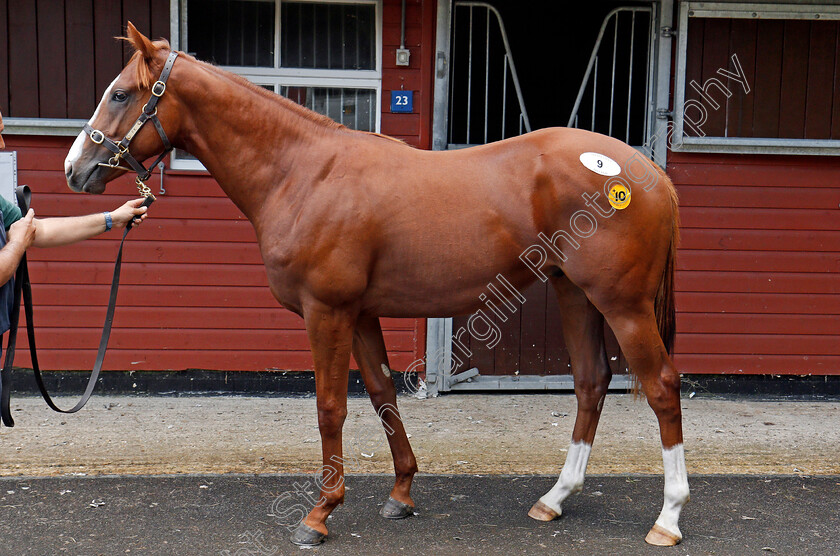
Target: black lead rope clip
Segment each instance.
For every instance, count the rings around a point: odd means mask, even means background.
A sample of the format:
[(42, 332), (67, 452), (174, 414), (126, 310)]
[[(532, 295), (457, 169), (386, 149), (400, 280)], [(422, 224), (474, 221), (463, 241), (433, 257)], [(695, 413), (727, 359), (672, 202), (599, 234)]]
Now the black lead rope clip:
[[(11, 372), (14, 359), (21, 301), (23, 299), (26, 318), (28, 342), (35, 379), (42, 396), (49, 407), (58, 413), (75, 413), (84, 407), (91, 397), (102, 367), (112, 326), (120, 275), (124, 242), (133, 224), (132, 219), (127, 224), (121, 240), (112, 280), (109, 301), (99, 347), (94, 366), (87, 383), (85, 391), (78, 403), (69, 410), (63, 410), (56, 405), (46, 389), (38, 362), (34, 331), (32, 295), (26, 256), (24, 254), (18, 267), (15, 278), (13, 306), (10, 324), (9, 337), (4, 365), (0, 373), (0, 421), (9, 428), (15, 425), (11, 414), (10, 405)], [(19, 207), (24, 215), (28, 210), (31, 194), (30, 188), (24, 185), (16, 190)], [(148, 195), (141, 206), (149, 207), (155, 200), (154, 195)]]

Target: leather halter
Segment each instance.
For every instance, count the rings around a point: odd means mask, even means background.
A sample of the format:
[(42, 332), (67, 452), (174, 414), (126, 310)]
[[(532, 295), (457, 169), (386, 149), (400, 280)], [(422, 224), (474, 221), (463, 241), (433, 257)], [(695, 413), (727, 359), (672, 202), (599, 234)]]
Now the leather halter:
[[(138, 175), (135, 180), (143, 195), (147, 197), (152, 193), (144, 183), (151, 177), (154, 168), (173, 148), (157, 116), (157, 103), (166, 91), (166, 84), (178, 54), (178, 51), (171, 51), (164, 66), (160, 76), (151, 89), (151, 96), (137, 120), (126, 134), (123, 139), (117, 142), (105, 136), (103, 132), (93, 128), (88, 122), (84, 126), (84, 131), (93, 142), (106, 148), (114, 154), (107, 163), (99, 163), (99, 166), (122, 169), (128, 171), (134, 170)], [(148, 121), (152, 122), (156, 129), (164, 146), (164, 150), (151, 165), (147, 168), (132, 155), (129, 150), (131, 141)], [(130, 167), (120, 165), (121, 160), (127, 162)]]

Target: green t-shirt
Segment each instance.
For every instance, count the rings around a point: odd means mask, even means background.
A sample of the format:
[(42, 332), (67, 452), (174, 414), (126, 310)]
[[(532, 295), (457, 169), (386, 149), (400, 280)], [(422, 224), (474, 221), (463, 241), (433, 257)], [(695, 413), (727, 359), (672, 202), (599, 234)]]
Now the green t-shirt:
[(4, 197), (0, 195), (0, 211), (2, 211), (4, 225), (7, 232), (11, 224), (23, 218), (19, 208)]

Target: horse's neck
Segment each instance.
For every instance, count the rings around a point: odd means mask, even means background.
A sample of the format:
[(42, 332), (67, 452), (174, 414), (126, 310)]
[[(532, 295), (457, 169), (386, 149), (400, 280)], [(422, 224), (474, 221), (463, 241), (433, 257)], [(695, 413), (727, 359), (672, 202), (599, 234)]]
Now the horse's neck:
[(205, 70), (190, 84), (190, 90), (201, 94), (185, 95), (183, 101), (187, 106), (189, 125), (183, 136), (184, 147), (201, 161), (229, 197), (254, 224), (269, 195), (284, 188), (293, 170), (295, 186), (302, 187), (307, 184), (306, 173), (316, 174), (320, 166), (318, 156), (327, 153), (316, 145), (328, 141), (332, 131), (269, 99), (236, 82)]

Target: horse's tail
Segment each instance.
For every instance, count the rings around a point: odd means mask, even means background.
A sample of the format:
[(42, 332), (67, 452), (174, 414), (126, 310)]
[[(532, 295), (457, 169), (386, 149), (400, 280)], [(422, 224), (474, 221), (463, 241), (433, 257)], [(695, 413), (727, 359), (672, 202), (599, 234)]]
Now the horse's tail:
[(676, 320), (674, 282), (676, 252), (679, 241), (679, 228), (680, 220), (677, 193), (670, 179), (662, 171), (662, 176), (669, 191), (671, 203), (671, 235), (666, 264), (664, 268), (656, 295), (654, 308), (660, 336), (669, 355), (672, 354), (676, 329)]

